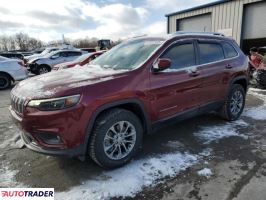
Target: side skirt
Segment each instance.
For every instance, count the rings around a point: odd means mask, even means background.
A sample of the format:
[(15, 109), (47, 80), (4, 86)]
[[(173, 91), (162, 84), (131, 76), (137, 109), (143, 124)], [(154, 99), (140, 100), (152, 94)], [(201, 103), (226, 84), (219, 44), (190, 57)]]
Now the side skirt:
[(151, 129), (152, 131), (150, 132), (151, 134), (155, 132), (157, 130), (162, 128), (176, 123), (184, 120), (198, 116), (209, 112), (218, 110), (223, 104), (225, 102), (221, 101), (219, 102), (213, 102), (197, 107), (181, 112), (171, 117), (162, 119), (153, 123), (152, 122)]

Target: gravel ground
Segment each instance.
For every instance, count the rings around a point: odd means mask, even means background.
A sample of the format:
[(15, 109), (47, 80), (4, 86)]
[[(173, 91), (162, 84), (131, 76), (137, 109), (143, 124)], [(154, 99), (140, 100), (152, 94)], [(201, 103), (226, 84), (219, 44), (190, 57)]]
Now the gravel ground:
[(247, 98), (247, 105), (241, 119), (232, 123), (225, 122), (212, 113), (185, 121), (162, 129), (156, 133), (144, 138), (144, 149), (132, 162), (121, 168), (110, 171), (104, 171), (90, 160), (82, 162), (77, 159), (58, 158), (42, 155), (31, 151), (25, 148), (19, 137), (19, 131), (12, 122), (8, 111), (10, 90), (0, 91), (0, 187), (50, 187), (55, 188), (56, 199), (162, 199), (166, 200), (189, 199), (212, 199), (227, 200), (232, 199), (243, 200), (247, 199), (258, 200), (265, 199), (266, 191), (266, 91), (258, 89), (250, 89)]

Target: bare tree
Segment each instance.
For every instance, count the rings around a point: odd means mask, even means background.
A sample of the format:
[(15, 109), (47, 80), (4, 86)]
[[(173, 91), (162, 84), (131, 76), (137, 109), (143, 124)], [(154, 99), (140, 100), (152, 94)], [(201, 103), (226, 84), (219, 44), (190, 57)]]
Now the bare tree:
[(27, 43), (28, 45), (29, 37), (27, 34), (21, 33), (17, 33), (15, 36), (16, 41), (17, 45), (18, 46), (20, 50), (27, 50), (28, 48)]
[(4, 35), (0, 37), (0, 43), (1, 47), (0, 47), (2, 51), (8, 51), (8, 41), (9, 41), (7, 36)]

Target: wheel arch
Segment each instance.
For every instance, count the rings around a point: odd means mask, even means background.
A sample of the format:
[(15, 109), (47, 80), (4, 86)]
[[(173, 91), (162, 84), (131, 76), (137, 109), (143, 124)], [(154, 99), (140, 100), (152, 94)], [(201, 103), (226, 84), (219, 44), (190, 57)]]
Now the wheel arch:
[(231, 89), (232, 85), (237, 84), (241, 85), (241, 87), (242, 85), (245, 91), (246, 92), (247, 92), (249, 83), (248, 78), (245, 76), (241, 76), (234, 78), (231, 82), (230, 87)]
[(130, 99), (119, 100), (117, 101), (108, 103), (101, 106), (96, 109), (91, 116), (87, 126), (85, 139), (85, 143), (84, 147), (87, 149), (84, 149), (84, 155), (86, 155), (87, 150), (91, 134), (92, 129), (93, 131), (94, 124), (96, 120), (103, 112), (116, 108), (120, 108), (128, 110), (132, 112), (140, 118), (138, 119), (140, 119), (144, 129), (144, 133), (148, 134), (149, 133), (151, 132), (151, 124), (149, 118), (148, 118), (146, 110), (143, 104), (140, 100), (134, 98), (130, 98)]
[(8, 73), (4, 71), (0, 71), (0, 74), (3, 74), (8, 76), (9, 78), (10, 76), (11, 81), (14, 82), (15, 82), (15, 79)]
[(51, 72), (52, 68), (50, 65), (46, 64), (42, 63), (44, 64), (38, 64), (38, 68), (42, 66), (43, 66), (47, 67)]

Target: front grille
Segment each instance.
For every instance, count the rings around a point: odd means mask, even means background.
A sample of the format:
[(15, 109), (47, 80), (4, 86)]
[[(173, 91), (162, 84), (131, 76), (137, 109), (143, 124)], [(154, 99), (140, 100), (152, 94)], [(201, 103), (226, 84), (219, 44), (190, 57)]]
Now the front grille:
[(18, 97), (12, 94), (11, 95), (11, 105), (13, 109), (17, 112), (22, 114), (23, 113), (24, 103), (25, 103), (24, 99)]

